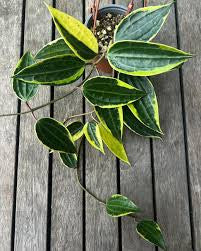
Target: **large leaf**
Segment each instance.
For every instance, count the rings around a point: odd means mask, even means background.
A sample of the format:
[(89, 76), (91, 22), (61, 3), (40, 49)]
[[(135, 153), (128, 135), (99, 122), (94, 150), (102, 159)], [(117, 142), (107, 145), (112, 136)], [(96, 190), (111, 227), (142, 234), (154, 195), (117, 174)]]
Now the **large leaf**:
[(85, 63), (75, 56), (73, 55), (61, 55), (63, 56), (52, 57), (54, 58), (49, 58), (39, 62), (27, 67), (16, 74), (15, 73), (14, 78), (24, 81), (28, 83), (46, 85), (62, 85), (69, 84), (75, 81), (80, 78), (81, 75), (83, 74), (84, 70)]
[(91, 145), (95, 148), (102, 152), (103, 154), (104, 152), (103, 144), (102, 140), (98, 124), (94, 122), (90, 122), (86, 123), (83, 130), (86, 137), (86, 138)]
[(128, 107), (129, 106), (124, 106), (123, 109), (123, 116), (125, 125), (132, 131), (141, 136), (155, 138), (161, 138), (161, 133), (159, 133), (147, 127), (138, 120), (131, 111)]
[[(20, 80), (14, 79), (13, 82), (13, 89), (16, 94), (20, 100), (27, 102), (28, 101), (37, 93), (39, 86), (28, 84)], [(14, 72), (14, 74), (16, 74), (26, 67), (31, 65), (35, 63), (34, 59), (30, 52), (26, 52), (19, 61)]]
[(130, 200), (126, 197), (119, 194), (116, 194), (112, 196), (107, 200), (106, 207), (106, 209), (108, 214), (113, 217), (119, 217), (124, 216), (135, 213), (140, 211), (140, 209)]
[(48, 6), (48, 8), (52, 16), (57, 29), (68, 45), (77, 56), (81, 59), (85, 61), (88, 61), (94, 58), (98, 53), (98, 44), (96, 39), (92, 32), (83, 24), (78, 20), (73, 17), (50, 6)]
[(77, 168), (78, 158), (77, 159), (77, 154), (69, 153), (60, 153), (60, 157), (64, 165), (70, 168)]
[(108, 77), (95, 77), (90, 79), (85, 82), (83, 91), (84, 95), (88, 100), (91, 103), (96, 106), (99, 106), (103, 108), (113, 108), (125, 105), (137, 100), (144, 96), (145, 94), (143, 91), (139, 90), (128, 84), (127, 84), (120, 80), (114, 78)]
[(137, 41), (121, 41), (115, 43), (109, 48), (108, 55), (108, 59), (110, 64), (115, 70), (129, 75), (138, 76), (150, 76), (160, 74), (171, 70), (177, 67), (187, 61), (192, 55), (172, 47), (161, 44), (156, 43), (152, 43)]
[(132, 12), (122, 20), (115, 31), (115, 41), (129, 40), (148, 41), (152, 40), (157, 34), (160, 30), (164, 23), (167, 17), (170, 12), (171, 7), (173, 3), (169, 4), (160, 6), (151, 6), (144, 8), (137, 9), (137, 10)]
[(122, 107), (114, 108), (101, 108), (97, 106), (96, 105), (95, 110), (97, 115), (99, 119), (103, 126), (105, 126), (112, 134), (115, 138), (116, 137), (120, 142), (122, 138), (123, 128), (123, 114)]
[(117, 157), (123, 161), (130, 165), (126, 152), (123, 145), (121, 141), (117, 140), (111, 133), (109, 130), (108, 130), (100, 123), (99, 125), (101, 136), (104, 142), (112, 153)]
[(73, 122), (67, 126), (67, 128), (72, 136), (73, 141), (75, 141), (82, 137), (83, 133), (83, 129), (84, 125), (81, 121), (75, 121), (77, 122)]
[(126, 82), (143, 91), (148, 95), (145, 96), (141, 99), (133, 103), (128, 105), (129, 108), (138, 120), (146, 126), (153, 130), (159, 132), (157, 133), (161, 133), (161, 131), (159, 119), (159, 115), (157, 98), (155, 93), (154, 88), (150, 80), (146, 77), (139, 77), (131, 76), (123, 74), (120, 74), (119, 77), (122, 81)]
[(35, 58), (36, 60), (40, 60), (49, 58), (54, 57), (61, 55), (64, 55), (73, 54), (72, 50), (69, 47), (66, 43), (63, 38), (59, 38), (47, 44), (36, 54)]
[(137, 232), (142, 238), (163, 249), (166, 250), (166, 246), (165, 243), (161, 230), (158, 224), (155, 222), (151, 220), (143, 220), (137, 224)]
[(53, 150), (66, 153), (76, 153), (76, 149), (69, 131), (68, 130), (63, 124), (51, 118), (43, 118), (39, 120), (38, 120), (35, 127), (38, 138), (42, 143), (50, 149)]

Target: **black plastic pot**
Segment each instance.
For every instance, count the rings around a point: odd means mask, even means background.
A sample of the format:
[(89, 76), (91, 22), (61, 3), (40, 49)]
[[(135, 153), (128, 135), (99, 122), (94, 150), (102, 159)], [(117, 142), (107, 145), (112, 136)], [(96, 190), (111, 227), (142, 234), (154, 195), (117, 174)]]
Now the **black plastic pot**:
[[(127, 8), (123, 6), (114, 4), (109, 4), (111, 5), (107, 5), (99, 9), (98, 16), (99, 17), (103, 17), (108, 13), (114, 14), (118, 15), (119, 14), (123, 15), (126, 14)], [(107, 60), (107, 59), (103, 58), (105, 59), (100, 60), (102, 61), (97, 65), (98, 70), (99, 70), (106, 73), (112, 73), (113, 70), (112, 69)], [(92, 15), (89, 15), (86, 20), (85, 25), (89, 28), (91, 28), (93, 25), (93, 19)]]

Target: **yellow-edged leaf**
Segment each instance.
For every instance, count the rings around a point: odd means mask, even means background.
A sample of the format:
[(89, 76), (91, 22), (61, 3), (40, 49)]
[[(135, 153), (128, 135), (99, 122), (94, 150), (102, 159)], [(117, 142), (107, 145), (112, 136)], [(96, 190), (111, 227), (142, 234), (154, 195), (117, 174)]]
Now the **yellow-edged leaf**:
[(123, 161), (130, 165), (130, 163), (127, 156), (126, 152), (122, 143), (118, 140), (117, 140), (100, 122), (99, 127), (101, 135), (102, 138), (104, 142), (112, 153), (117, 157)]
[(59, 10), (47, 5), (48, 8), (52, 16), (57, 29), (67, 44), (74, 53), (81, 59), (85, 61), (89, 61), (93, 59), (98, 53), (98, 44), (97, 40), (91, 31), (83, 24), (80, 21), (73, 17)]

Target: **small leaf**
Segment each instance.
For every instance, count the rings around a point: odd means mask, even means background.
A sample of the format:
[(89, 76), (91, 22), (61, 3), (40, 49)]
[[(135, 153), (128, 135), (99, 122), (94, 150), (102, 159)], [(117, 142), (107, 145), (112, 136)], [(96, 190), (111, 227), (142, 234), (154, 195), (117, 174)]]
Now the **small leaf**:
[(145, 8), (141, 8), (134, 11), (124, 18), (117, 27), (116, 31), (115, 32), (115, 42), (117, 41), (128, 40), (149, 41), (153, 39), (158, 33), (163, 25), (166, 19), (170, 12), (171, 6), (172, 8), (173, 3), (170, 3), (170, 4), (158, 6), (150, 6)]
[(166, 250), (166, 247), (164, 239), (160, 228), (158, 224), (155, 222), (151, 220), (143, 220), (137, 224), (137, 232), (142, 238), (159, 247), (165, 250)]
[(159, 133), (147, 127), (138, 120), (131, 111), (128, 107), (129, 106), (124, 106), (123, 108), (123, 112), (124, 122), (127, 127), (132, 131), (141, 136), (155, 138), (161, 138), (161, 133)]
[(83, 91), (85, 98), (87, 98), (89, 102), (96, 106), (99, 106), (103, 108), (113, 108), (125, 105), (137, 100), (144, 96), (145, 94), (143, 91), (139, 90), (128, 84), (127, 84), (120, 80), (114, 78), (108, 77), (95, 77), (88, 80), (84, 83)]
[(50, 149), (56, 151), (67, 153), (76, 153), (76, 149), (73, 142), (71, 135), (67, 128), (61, 123), (52, 118), (43, 118), (39, 120), (38, 120), (35, 127), (38, 138), (42, 143)]
[(109, 131), (100, 123), (99, 125), (101, 136), (104, 142), (112, 153), (117, 157), (126, 163), (130, 165), (126, 152), (122, 143), (113, 136), (110, 131)]
[(172, 47), (161, 44), (155, 43), (136, 41), (121, 41), (115, 43), (111, 46), (108, 51), (108, 59), (110, 64), (116, 71), (130, 75), (137, 76), (150, 76), (160, 74), (171, 70), (187, 61), (192, 55)]
[(122, 107), (114, 108), (101, 108), (97, 106), (96, 105), (95, 110), (97, 115), (99, 119), (103, 126), (105, 126), (112, 134), (115, 137), (120, 141), (121, 141), (123, 132), (123, 114)]
[(114, 195), (107, 200), (106, 207), (107, 212), (110, 216), (115, 217), (119, 217), (124, 216), (135, 213), (140, 211), (140, 209), (130, 200), (126, 197), (119, 194), (115, 194), (117, 195)]
[(52, 57), (54, 58), (49, 58), (39, 62), (27, 67), (16, 74), (15, 73), (14, 78), (24, 81), (28, 83), (46, 85), (62, 85), (69, 84), (76, 81), (76, 80), (80, 78), (84, 71), (84, 67), (85, 63), (75, 56), (73, 55), (61, 55), (63, 56)]
[(123, 74), (120, 74), (119, 77), (122, 81), (124, 81), (145, 92), (147, 95), (145, 96), (141, 99), (133, 103), (128, 105), (129, 108), (136, 118), (143, 124), (147, 127), (159, 133), (162, 133), (160, 126), (159, 115), (157, 98), (155, 92), (154, 88), (151, 82), (148, 78), (144, 77), (139, 77), (131, 76)]
[[(25, 102), (29, 101), (32, 97), (34, 97), (38, 90), (39, 86), (28, 84), (20, 80), (14, 79), (13, 82), (13, 89), (16, 94), (18, 98)], [(16, 74), (26, 67), (31, 65), (35, 63), (34, 59), (30, 52), (26, 52), (19, 61), (16, 68), (14, 72), (14, 74)]]
[(72, 50), (70, 49), (66, 43), (63, 38), (59, 38), (47, 44), (36, 54), (35, 58), (36, 60), (40, 60), (55, 57), (61, 55), (63, 55), (74, 54)]
[(81, 59), (85, 61), (88, 61), (93, 59), (98, 53), (98, 44), (97, 40), (91, 31), (83, 24), (78, 20), (73, 17), (50, 6), (47, 6), (52, 16), (57, 29), (67, 44), (76, 55)]
[(60, 157), (64, 165), (70, 168), (75, 168), (73, 169), (77, 168), (78, 158), (77, 159), (77, 154), (67, 153), (60, 153)]
[(74, 142), (76, 141), (83, 136), (83, 130), (84, 124), (82, 122), (78, 121), (74, 122), (73, 122), (67, 126), (67, 128), (72, 136), (72, 138)]
[(89, 122), (87, 123), (86, 123), (83, 130), (86, 137), (86, 138), (91, 145), (95, 148), (102, 152), (103, 154), (104, 152), (102, 139), (101, 137), (99, 127), (97, 123), (93, 122)]

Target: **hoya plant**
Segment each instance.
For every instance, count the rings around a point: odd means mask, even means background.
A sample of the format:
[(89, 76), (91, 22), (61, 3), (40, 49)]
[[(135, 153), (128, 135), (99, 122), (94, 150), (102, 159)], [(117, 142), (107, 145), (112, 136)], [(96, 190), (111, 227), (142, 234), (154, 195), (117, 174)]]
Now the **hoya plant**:
[[(164, 5), (140, 8), (124, 16), (115, 29), (113, 37), (106, 49), (100, 47), (94, 27), (89, 28), (73, 17), (50, 6), (47, 7), (54, 21), (56, 27), (61, 37), (47, 44), (34, 57), (30, 52), (26, 52), (19, 61), (13, 74), (13, 90), (21, 101), (26, 102), (30, 110), (16, 115), (31, 113), (50, 104), (65, 98), (77, 90), (81, 90), (85, 99), (91, 104), (91, 111), (84, 114), (76, 114), (62, 121), (48, 117), (36, 119), (35, 130), (39, 141), (51, 151), (59, 154), (62, 162), (67, 167), (77, 170), (77, 176), (80, 186), (104, 206), (109, 216), (114, 217), (121, 217), (125, 216), (133, 218), (136, 225), (137, 233), (146, 240), (165, 250), (166, 246), (159, 224), (150, 219), (143, 219), (140, 215), (140, 209), (135, 203), (125, 196), (118, 194), (113, 195), (105, 201), (102, 201), (81, 184), (79, 173), (79, 157), (81, 142), (84, 137), (92, 147), (104, 154), (105, 145), (120, 160), (130, 165), (123, 143), (123, 137), (124, 127), (128, 127), (132, 131), (141, 136), (160, 139), (163, 135), (160, 125), (157, 98), (153, 86), (149, 77), (171, 71), (177, 68), (193, 56), (188, 53), (166, 45), (153, 42), (152, 41), (163, 25), (174, 3)], [(28, 101), (36, 95), (41, 85), (55, 86), (69, 85), (75, 83), (75, 87), (63, 96), (35, 108), (31, 108)], [(101, 76), (90, 77), (103, 58), (107, 59), (115, 73), (113, 77)], [(81, 120), (71, 120), (88, 114), (85, 125)], [(88, 73), (78, 85), (77, 80), (83, 76), (85, 69)]]

